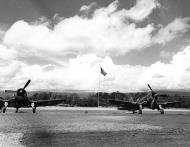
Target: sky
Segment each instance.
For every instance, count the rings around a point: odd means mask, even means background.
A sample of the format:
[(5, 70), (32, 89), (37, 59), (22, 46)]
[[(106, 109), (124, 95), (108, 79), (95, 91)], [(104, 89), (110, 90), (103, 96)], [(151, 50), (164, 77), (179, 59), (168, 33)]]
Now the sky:
[[(109, 92), (116, 91), (126, 92), (143, 91), (148, 91), (147, 82), (156, 90), (190, 90), (190, 17), (189, 0), (76, 0), (0, 0), (0, 85), (0, 89), (16, 89), (23, 86), (28, 79), (32, 81), (28, 87), (28, 90), (66, 90), (70, 89), (77, 90), (94, 91), (92, 92), (103, 91)], [(100, 74), (100, 65), (108, 75), (105, 76)]]

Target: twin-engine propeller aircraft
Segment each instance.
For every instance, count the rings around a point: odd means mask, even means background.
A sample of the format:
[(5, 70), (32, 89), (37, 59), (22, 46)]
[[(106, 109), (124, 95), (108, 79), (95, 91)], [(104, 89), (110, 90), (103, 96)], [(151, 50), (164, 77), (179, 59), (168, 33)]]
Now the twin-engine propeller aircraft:
[(23, 88), (19, 88), (17, 91), (7, 90), (4, 92), (16, 92), (16, 94), (12, 99), (8, 100), (6, 100), (0, 99), (0, 107), (2, 112), (5, 113), (7, 108), (8, 107), (12, 107), (16, 108), (16, 111), (15, 112), (17, 113), (19, 108), (24, 107), (32, 107), (32, 110), (34, 114), (36, 111), (36, 107), (41, 106), (51, 106), (56, 105), (65, 101), (66, 100), (40, 100), (34, 101), (30, 100), (27, 96), (26, 88), (29, 84), (32, 81), (30, 80), (29, 79)]
[(151, 94), (150, 97), (147, 98), (148, 94), (146, 97), (146, 101), (145, 99), (140, 102), (139, 100), (135, 102), (124, 101), (118, 100), (109, 100), (110, 103), (114, 105), (118, 106), (118, 110), (125, 110), (132, 111), (134, 114), (137, 110), (139, 114), (142, 114), (142, 110), (144, 107), (149, 108), (155, 110), (156, 108), (159, 112), (160, 110), (160, 114), (164, 114), (164, 108), (171, 107), (172, 107), (176, 104), (182, 103), (181, 101), (167, 102), (161, 103), (157, 101), (158, 99), (158, 97), (164, 97), (167, 95), (158, 94), (152, 90), (151, 86), (148, 84), (149, 89), (151, 90)]

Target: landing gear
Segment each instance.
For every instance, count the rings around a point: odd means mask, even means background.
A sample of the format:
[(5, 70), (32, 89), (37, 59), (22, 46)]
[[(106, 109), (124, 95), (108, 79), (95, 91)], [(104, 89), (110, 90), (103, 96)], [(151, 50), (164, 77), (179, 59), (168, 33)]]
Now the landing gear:
[(140, 109), (139, 108), (138, 114), (142, 114), (142, 110)]
[(18, 113), (18, 109), (17, 107), (15, 113)]
[(164, 110), (161, 105), (159, 105), (160, 113), (160, 114), (164, 114)]
[(5, 113), (6, 111), (6, 107), (4, 105), (2, 108), (2, 113)]
[(34, 113), (36, 113), (36, 108), (34, 106), (32, 109), (33, 114)]
[(164, 114), (164, 109), (160, 109), (160, 114)]
[(36, 110), (35, 103), (31, 103), (32, 111), (34, 113), (36, 113)]
[(7, 105), (8, 107), (8, 102), (4, 102), (4, 106), (3, 106), (1, 111), (3, 112), (1, 113), (5, 113), (6, 111)]
[(138, 114), (142, 114), (142, 105), (139, 105), (139, 109)]

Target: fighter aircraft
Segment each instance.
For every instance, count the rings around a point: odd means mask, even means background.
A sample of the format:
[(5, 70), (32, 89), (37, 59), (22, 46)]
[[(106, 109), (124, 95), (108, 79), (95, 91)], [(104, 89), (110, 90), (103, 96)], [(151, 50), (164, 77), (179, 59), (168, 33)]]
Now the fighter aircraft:
[[(16, 111), (15, 112), (17, 113), (19, 108), (24, 107), (32, 107), (32, 112), (35, 113), (36, 111), (36, 107), (41, 106), (49, 106), (56, 105), (65, 101), (66, 100), (42, 100), (34, 101), (30, 100), (27, 96), (26, 88), (29, 84), (31, 81), (32, 80), (28, 80), (26, 84), (25, 84), (23, 88), (19, 88), (16, 92), (16, 94), (13, 98), (9, 100), (5, 100), (1, 98), (0, 101), (0, 107), (2, 112), (5, 113), (7, 108), (8, 107), (12, 107), (16, 108)], [(7, 90), (7, 92), (12, 91), (10, 92), (15, 92), (11, 90)]]
[(164, 114), (164, 108), (169, 107), (171, 107), (175, 105), (176, 104), (182, 103), (181, 101), (167, 102), (161, 103), (157, 101), (158, 99), (158, 97), (164, 97), (167, 95), (159, 94), (158, 94), (152, 90), (151, 86), (148, 84), (149, 89), (151, 90), (151, 95), (150, 93), (149, 98), (147, 94), (146, 99), (139, 101), (139, 98), (138, 101), (134, 102), (125, 101), (117, 100), (109, 100), (110, 103), (114, 105), (118, 106), (118, 110), (125, 110), (132, 111), (134, 114), (137, 110), (139, 114), (142, 114), (142, 110), (144, 107), (149, 108), (155, 110), (156, 108), (159, 112), (160, 110), (160, 114)]

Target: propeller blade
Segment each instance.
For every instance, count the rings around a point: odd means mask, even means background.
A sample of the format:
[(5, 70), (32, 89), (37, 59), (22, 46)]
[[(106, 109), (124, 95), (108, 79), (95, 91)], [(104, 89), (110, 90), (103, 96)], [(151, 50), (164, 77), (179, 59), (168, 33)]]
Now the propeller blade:
[(32, 80), (28, 80), (23, 89), (24, 89), (28, 86), (31, 81)]
[(5, 90), (6, 93), (16, 93), (16, 91), (14, 90)]
[(150, 90), (153, 92), (153, 91), (150, 85), (148, 84), (147, 84)]
[(136, 103), (139, 103), (140, 99), (141, 98), (137, 98)]

